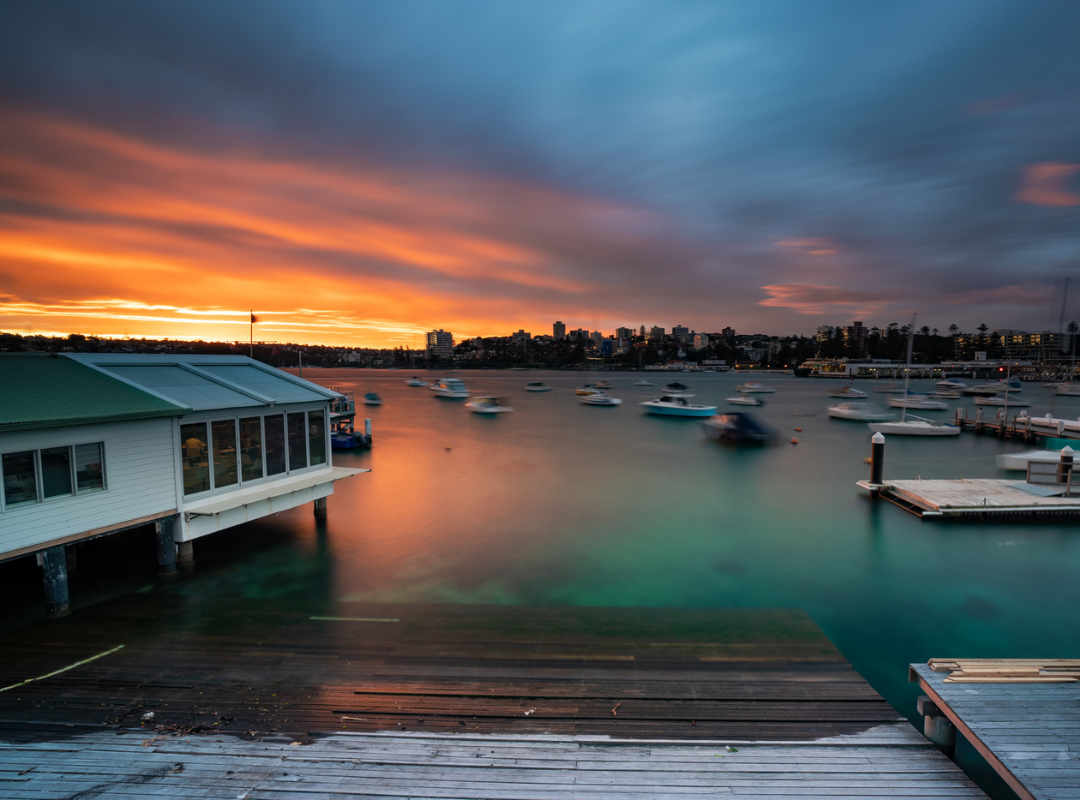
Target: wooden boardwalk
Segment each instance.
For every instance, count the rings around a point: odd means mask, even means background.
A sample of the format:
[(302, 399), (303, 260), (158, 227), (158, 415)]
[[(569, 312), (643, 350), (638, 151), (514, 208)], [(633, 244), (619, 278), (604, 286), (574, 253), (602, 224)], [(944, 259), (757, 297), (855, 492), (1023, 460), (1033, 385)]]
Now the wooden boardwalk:
[(912, 664), (912, 677), (965, 738), (975, 747), (1023, 800), (1063, 800), (1080, 797), (1080, 682), (1056, 683), (947, 683), (947, 673), (933, 671), (926, 664)]
[(862, 480), (858, 485), (923, 518), (969, 518), (978, 519), (997, 516), (1044, 517), (1080, 516), (1080, 497), (1042, 496), (1016, 487), (1025, 483), (1021, 480), (967, 479), (950, 480), (907, 480), (885, 481), (878, 486)]
[[(617, 786), (644, 796), (711, 794), (980, 797), (978, 790), (860, 677), (804, 613), (796, 610), (690, 610), (327, 604), (300, 610), (233, 598), (217, 601), (153, 591), (134, 602), (128, 597), (0, 636), (0, 773), (0, 797), (147, 796), (297, 798), (342, 796), (497, 797), (597, 797)], [(461, 761), (488, 756), (493, 766)], [(751, 764), (747, 771), (721, 765)]]

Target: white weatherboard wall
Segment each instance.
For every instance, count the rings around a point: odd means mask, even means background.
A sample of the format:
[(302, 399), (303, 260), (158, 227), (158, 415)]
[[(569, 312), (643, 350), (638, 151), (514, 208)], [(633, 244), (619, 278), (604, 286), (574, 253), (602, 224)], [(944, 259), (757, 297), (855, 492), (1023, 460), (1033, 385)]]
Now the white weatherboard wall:
[(173, 418), (151, 419), (0, 433), (0, 453), (104, 441), (106, 490), (84, 495), (54, 498), (41, 502), (10, 507), (0, 512), (0, 555), (111, 526), (120, 527), (130, 521), (175, 510), (177, 480), (174, 453)]

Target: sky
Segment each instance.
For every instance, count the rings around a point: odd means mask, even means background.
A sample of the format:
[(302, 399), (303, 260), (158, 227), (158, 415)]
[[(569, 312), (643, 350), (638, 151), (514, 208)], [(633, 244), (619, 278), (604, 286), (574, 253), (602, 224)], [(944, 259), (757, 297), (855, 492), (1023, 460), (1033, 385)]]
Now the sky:
[(551, 333), (552, 322), (610, 333), (618, 326), (685, 325), (695, 330), (811, 334), (819, 325), (917, 323), (931, 327), (1049, 329), (1080, 316), (1080, 7), (1070, 0), (907, 0), (903, 2), (496, 0), (54, 2), (7, 0), (0, 7), (0, 331), (247, 341), (252, 309), (256, 340), (380, 347), (423, 347), (423, 332), (438, 327), (465, 336)]

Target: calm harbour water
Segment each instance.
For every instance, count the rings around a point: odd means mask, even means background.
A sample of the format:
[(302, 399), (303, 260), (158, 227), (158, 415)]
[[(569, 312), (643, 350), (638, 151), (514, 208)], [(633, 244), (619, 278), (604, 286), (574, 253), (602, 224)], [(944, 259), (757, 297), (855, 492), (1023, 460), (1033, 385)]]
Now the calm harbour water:
[[(325, 547), (316, 547), (314, 518), (307, 506), (246, 527), (274, 531), (261, 547), (242, 534), (236, 561), (186, 583), (187, 591), (368, 601), (695, 607), (803, 607), (859, 671), (903, 713), (914, 717), (914, 688), (906, 682), (906, 663), (934, 657), (1079, 657), (1080, 627), (1072, 608), (1080, 558), (1080, 533), (1074, 523), (926, 523), (886, 502), (873, 502), (854, 483), (868, 475), (869, 432), (865, 425), (829, 419), (824, 411), (833, 381), (770, 374), (762, 379), (777, 389), (755, 413), (781, 431), (781, 444), (764, 448), (736, 448), (705, 439), (695, 421), (647, 416), (636, 402), (654, 397), (657, 390), (631, 385), (641, 374), (604, 372), (624, 404), (616, 409), (584, 406), (572, 391), (591, 376), (561, 372), (458, 372), (473, 393), (507, 396), (516, 412), (490, 417), (469, 413), (462, 402), (437, 398), (426, 388), (406, 387), (407, 372), (305, 369), (305, 377), (355, 392), (378, 391), (385, 405), (358, 408), (358, 424), (371, 417), (376, 442), (371, 452), (334, 453), (338, 465), (372, 468), (372, 472), (339, 483), (329, 505)], [(888, 437), (886, 478), (1000, 478), (993, 456), (1027, 446), (967, 433), (955, 438)], [(700, 401), (720, 404), (742, 379), (730, 374), (644, 374), (658, 386), (677, 376)], [(1054, 398), (1037, 384), (1024, 384), (1031, 413), (1077, 417), (1080, 398)], [(528, 394), (522, 388), (528, 380), (544, 380), (556, 391)], [(951, 419), (951, 411), (922, 414)], [(870, 397), (884, 406), (886, 394)]]
[[(781, 443), (767, 448), (736, 448), (705, 439), (695, 421), (647, 416), (636, 402), (654, 397), (657, 390), (632, 385), (641, 373), (458, 372), (474, 394), (508, 396), (516, 412), (489, 418), (467, 412), (463, 402), (435, 398), (428, 389), (406, 387), (407, 371), (305, 370), (303, 377), (361, 394), (374, 389), (386, 400), (382, 407), (358, 407), (358, 426), (370, 416), (376, 440), (373, 450), (334, 455), (336, 465), (372, 468), (370, 473), (337, 483), (322, 536), (309, 505), (197, 542), (197, 570), (171, 589), (212, 602), (239, 595), (297, 604), (367, 601), (691, 607), (799, 607), (806, 610), (861, 674), (899, 710), (914, 719), (916, 690), (906, 680), (906, 664), (932, 657), (1080, 657), (1080, 627), (1073, 609), (1080, 558), (1080, 532), (1073, 523), (926, 523), (884, 501), (873, 502), (854, 483), (868, 476), (869, 432), (865, 425), (829, 419), (827, 390), (843, 383), (770, 374), (760, 379), (778, 388), (755, 413), (781, 431)], [(886, 478), (998, 478), (994, 454), (1028, 447), (967, 433), (943, 439), (889, 437), (886, 448)], [(742, 378), (731, 375), (643, 373), (658, 386), (675, 377), (687, 383), (699, 402), (722, 403)], [(1037, 384), (1024, 384), (1032, 414), (1080, 415), (1080, 398), (1054, 398)], [(602, 376), (612, 381), (619, 408), (587, 407), (578, 401), (573, 387)], [(522, 390), (530, 380), (543, 380), (556, 389), (539, 395)], [(917, 412), (945, 420), (959, 403), (975, 408), (969, 398), (951, 402), (950, 412)], [(888, 395), (870, 395), (881, 406)]]

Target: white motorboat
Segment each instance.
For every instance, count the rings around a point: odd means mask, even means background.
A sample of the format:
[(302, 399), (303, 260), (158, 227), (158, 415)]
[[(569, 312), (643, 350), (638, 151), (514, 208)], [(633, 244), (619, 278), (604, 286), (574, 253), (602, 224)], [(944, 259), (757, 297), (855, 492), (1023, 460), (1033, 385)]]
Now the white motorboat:
[(956, 390), (947, 388), (941, 388), (932, 393), (932, 397), (943, 400), (952, 399), (958, 399), (962, 396)]
[(662, 415), (686, 417), (709, 417), (716, 413), (717, 407), (713, 406), (689, 403), (687, 399), (694, 396), (681, 393), (667, 392), (658, 398), (640, 403), (645, 409), (647, 413)]
[(514, 409), (508, 405), (504, 405), (499, 397), (485, 396), (473, 398), (464, 406), (474, 413), (485, 414), (487, 415), (510, 412)]
[(893, 422), (887, 422), (869, 423), (868, 427), (875, 433), (879, 432), (883, 434), (897, 435), (942, 436), (959, 435), (961, 431), (960, 427), (952, 425), (938, 423), (933, 421), (914, 417), (909, 417), (904, 420)]
[(648, 381), (640, 378), (637, 382), (636, 380), (633, 385), (638, 386), (651, 386), (655, 385)]
[(576, 388), (575, 393), (581, 396), (586, 396), (601, 393), (603, 390), (599, 388), (594, 384), (585, 384), (584, 386)]
[(763, 402), (760, 398), (749, 395), (736, 395), (738, 396), (724, 398), (726, 403), (738, 405), (757, 406), (762, 406)]
[(894, 397), (888, 398), (888, 405), (892, 407), (899, 408), (919, 410), (947, 410), (948, 404), (942, 400), (937, 399), (925, 394), (920, 394), (910, 393), (904, 396)]
[(968, 385), (959, 379), (951, 378), (937, 382), (935, 385), (943, 389), (958, 390), (965, 388)]
[(436, 396), (448, 399), (464, 399), (471, 396), (462, 380), (456, 378), (448, 377), (433, 382), (429, 387)]
[(1021, 399), (1000, 394), (992, 396), (975, 396), (974, 403), (978, 405), (1005, 407), (1013, 407), (1018, 408), (1031, 406), (1031, 403)]
[(827, 407), (828, 415), (833, 418), (867, 422), (885, 421), (894, 419), (895, 415), (883, 409), (874, 403), (870, 402), (856, 402), (842, 403)]
[(1038, 427), (1059, 429), (1063, 431), (1067, 430), (1074, 431), (1080, 431), (1080, 417), (1076, 421), (1059, 418), (1055, 418), (1049, 413), (1042, 417), (1028, 417), (1025, 412), (1021, 412), (1016, 421), (1018, 426), (1023, 426), (1029, 424)]
[(621, 405), (622, 399), (614, 398), (601, 391), (597, 391), (590, 394), (584, 395), (579, 398), (582, 403), (594, 406), (611, 407)]
[(867, 393), (850, 386), (847, 386), (842, 389), (832, 390), (829, 392), (829, 396), (838, 398), (853, 399), (859, 399), (868, 397)]
[(415, 376), (406, 381), (406, 385), (412, 387), (423, 387), (428, 385), (426, 381), (423, 380)]
[(757, 382), (749, 382), (736, 386), (736, 388), (741, 394), (760, 393), (774, 393), (776, 389)]
[(530, 382), (525, 385), (525, 390), (531, 392), (545, 392), (552, 391), (553, 387), (548, 386), (541, 382)]
[(1080, 396), (1080, 384), (1070, 383), (1066, 383), (1057, 387), (1054, 393), (1057, 396)]

